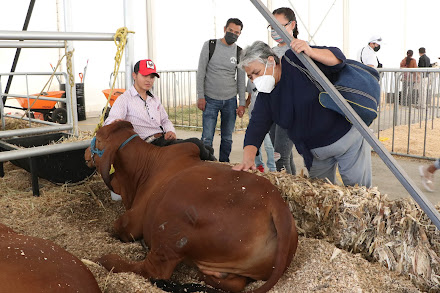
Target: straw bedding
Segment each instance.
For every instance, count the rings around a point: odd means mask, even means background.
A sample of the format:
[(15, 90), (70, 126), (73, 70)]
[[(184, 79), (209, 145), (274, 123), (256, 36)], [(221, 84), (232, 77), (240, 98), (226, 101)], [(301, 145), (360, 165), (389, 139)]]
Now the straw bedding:
[[(301, 176), (293, 176), (281, 172), (256, 174), (268, 178), (281, 192), (295, 217), (300, 235), (297, 253), (289, 268), (271, 292), (390, 292), (440, 291), (439, 286), (439, 234), (424, 214), (412, 201), (404, 199), (390, 201), (375, 188), (367, 189), (360, 187), (342, 187), (318, 180), (310, 180)], [(29, 173), (7, 162), (5, 166), (5, 177), (0, 180), (0, 221), (20, 233), (51, 240), (83, 260), (95, 276), (103, 292), (164, 292), (140, 276), (130, 273), (111, 274), (92, 260), (105, 254), (116, 253), (133, 261), (143, 260), (147, 252), (140, 243), (123, 243), (112, 236), (113, 221), (125, 210), (121, 202), (112, 201), (107, 188), (98, 175), (94, 175), (85, 183), (72, 186), (58, 186), (40, 178), (40, 198), (33, 197)], [(198, 283), (196, 270), (185, 265), (179, 265), (171, 279), (179, 283)], [(249, 284), (247, 290), (261, 286), (262, 281)]]
[[(320, 181), (311, 181), (300, 176), (293, 176), (282, 173), (263, 174), (282, 190), (297, 221), (297, 225), (303, 236), (299, 240), (298, 251), (289, 269), (270, 292), (311, 292), (315, 291), (336, 292), (416, 292), (420, 291), (410, 282), (409, 277), (413, 278), (421, 289), (435, 288), (437, 265), (435, 255), (437, 239), (433, 228), (429, 229), (429, 223), (413, 204), (401, 201), (389, 202), (375, 189), (368, 191), (361, 188), (343, 188)], [(86, 183), (74, 186), (58, 186), (40, 178), (41, 198), (32, 197), (30, 174), (8, 162), (5, 166), (5, 177), (0, 180), (0, 221), (20, 233), (51, 240), (83, 260), (95, 276), (103, 292), (163, 292), (142, 277), (131, 273), (112, 274), (93, 262), (95, 258), (108, 253), (117, 253), (131, 260), (142, 260), (147, 253), (140, 243), (122, 243), (112, 236), (112, 223), (124, 210), (122, 203), (111, 201), (108, 190), (96, 174)], [(171, 279), (180, 283), (196, 282), (196, 270), (181, 264)], [(407, 250), (401, 262), (401, 275), (386, 268), (383, 264), (392, 256), (396, 269), (401, 259), (398, 255), (399, 247)], [(409, 274), (413, 268), (410, 256), (415, 254), (428, 259), (416, 274)], [(420, 227), (425, 228), (427, 243), (420, 241)], [(259, 287), (261, 281), (249, 285), (247, 289)], [(365, 257), (374, 261), (368, 262)]]

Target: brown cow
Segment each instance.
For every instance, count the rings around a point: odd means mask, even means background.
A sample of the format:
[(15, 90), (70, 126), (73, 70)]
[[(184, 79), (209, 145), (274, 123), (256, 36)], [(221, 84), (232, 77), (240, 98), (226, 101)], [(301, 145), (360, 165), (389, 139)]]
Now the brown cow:
[(115, 233), (125, 242), (143, 238), (151, 250), (143, 262), (128, 262), (116, 255), (106, 255), (97, 260), (106, 268), (115, 272), (134, 272), (147, 278), (162, 279), (169, 279), (176, 265), (183, 261), (194, 265), (200, 270), (203, 280), (215, 288), (235, 292), (242, 291), (249, 280), (267, 280), (267, 282), (254, 292), (266, 292), (275, 285), (291, 262), (297, 248), (297, 234), (293, 217), (277, 189), (266, 179), (251, 173), (234, 171), (227, 165), (200, 160), (198, 147), (191, 143), (186, 143), (164, 147), (157, 147), (147, 143), (135, 135), (131, 123), (124, 121), (117, 121), (101, 128), (96, 135), (96, 139), (86, 151), (85, 158), (90, 167), (95, 166), (106, 184), (117, 193), (121, 195), (126, 211), (114, 224)]
[(93, 275), (84, 264), (80, 260), (57, 245), (50, 241), (39, 238), (22, 235), (16, 233), (11, 229), (0, 223), (0, 292), (7, 292), (21, 293), (36, 292), (101, 292), (99, 287)]

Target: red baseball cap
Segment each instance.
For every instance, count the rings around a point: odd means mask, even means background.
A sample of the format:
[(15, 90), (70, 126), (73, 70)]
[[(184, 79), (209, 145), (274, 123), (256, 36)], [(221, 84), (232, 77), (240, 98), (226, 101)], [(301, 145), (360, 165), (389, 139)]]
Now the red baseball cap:
[(159, 78), (160, 77), (158, 73), (157, 75), (156, 68), (156, 66), (152, 60), (151, 59), (147, 59), (145, 60), (141, 60), (136, 63), (134, 67), (134, 72), (136, 73), (140, 72), (139, 73), (145, 76), (152, 74), (153, 74)]

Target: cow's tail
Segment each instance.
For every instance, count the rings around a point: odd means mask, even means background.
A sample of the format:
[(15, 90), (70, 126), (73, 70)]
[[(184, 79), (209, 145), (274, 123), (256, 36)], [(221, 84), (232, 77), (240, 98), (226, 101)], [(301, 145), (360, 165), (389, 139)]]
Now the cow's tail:
[[(251, 292), (254, 293), (264, 293), (270, 290), (278, 281), (284, 273), (288, 265), (289, 265), (296, 250), (297, 240), (297, 234), (294, 220), (289, 208), (286, 206), (276, 205), (278, 206), (272, 206), (271, 216), (277, 233), (277, 245), (274, 268), (270, 277), (262, 286)], [(290, 250), (292, 245), (295, 245), (294, 249)]]

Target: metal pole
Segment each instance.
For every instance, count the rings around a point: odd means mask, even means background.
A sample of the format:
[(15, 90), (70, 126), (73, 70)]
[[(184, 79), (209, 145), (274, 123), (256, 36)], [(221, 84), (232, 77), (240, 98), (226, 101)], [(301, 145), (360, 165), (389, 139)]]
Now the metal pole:
[[(28, 9), (27, 13), (23, 27), (22, 31), (26, 31), (28, 27), (34, 6), (35, 2), (35, 0), (31, 0)], [(21, 48), (17, 48), (14, 58), (12, 66), (10, 72), (15, 72), (16, 67), (21, 52)], [(12, 82), (13, 76), (9, 76), (5, 90), (5, 93), (9, 93), (9, 90)], [(4, 105), (6, 101), (6, 97), (2, 97), (3, 101)]]
[(4, 162), (7, 161), (20, 159), (37, 156), (47, 155), (51, 154), (64, 152), (73, 150), (84, 149), (91, 145), (90, 144), (91, 140), (82, 141), (69, 143), (56, 144), (40, 146), (35, 147), (16, 150), (12, 150), (5, 152), (0, 152), (0, 162)]
[[(67, 111), (71, 113), (73, 130), (73, 134), (77, 137), (79, 133), (78, 126), (78, 119), (77, 102), (75, 81), (72, 90), (69, 80), (69, 76), (66, 76), (66, 96), (71, 102), (66, 103), (66, 107)], [(64, 14), (65, 34), (70, 34), (71, 28), (72, 30), (71, 0), (64, 0)], [(74, 48), (73, 44), (72, 39), (64, 39), (67, 40), (66, 45), (66, 52), (73, 52)], [(71, 73), (75, 78), (75, 73), (74, 58), (72, 54), (71, 63)], [(66, 70), (67, 68), (67, 57), (66, 60)]]
[(155, 63), (155, 52), (155, 47), (154, 26), (154, 0), (147, 0), (146, 3), (147, 7), (146, 11), (147, 25), (147, 32), (148, 58), (154, 61)]
[(349, 35), (350, 17), (349, 0), (343, 0), (343, 53), (347, 56), (349, 56)]
[(62, 42), (48, 42), (22, 41), (0, 41), (0, 48), (64, 48), (64, 43)]
[[(132, 75), (134, 64), (133, 55), (134, 57), (134, 35), (130, 33), (127, 37), (127, 42), (125, 46), (125, 89), (129, 89), (133, 83)], [(124, 26), (128, 28), (132, 27), (130, 8), (132, 8), (132, 1), (128, 0), (124, 0)]]
[(114, 41), (114, 33), (100, 33), (78, 32), (56, 32), (34, 31), (8, 31), (0, 30), (0, 40), (51, 40), (90, 41)]
[(7, 138), (15, 136), (25, 136), (29, 135), (45, 133), (52, 132), (68, 130), (72, 130), (72, 125), (66, 125), (68, 124), (62, 125), (59, 124), (57, 125), (46, 127), (39, 127), (22, 129), (10, 130), (1, 131), (0, 134), (0, 139), (5, 138)]
[[(433, 205), (425, 196), (422, 192), (412, 181), (405, 172), (374, 135), (342, 96), (328, 79), (320, 70), (310, 57), (302, 53), (298, 54), (294, 52), (298, 58), (310, 72), (313, 76), (330, 96), (337, 105), (372, 147), (376, 153), (378, 153), (382, 160), (401, 183), (417, 203), (425, 212), (437, 228), (440, 229), (440, 215)], [(260, 0), (250, 0), (270, 24), (284, 40), (291, 42), (292, 38), (287, 32), (285, 28), (278, 23), (278, 22)]]

